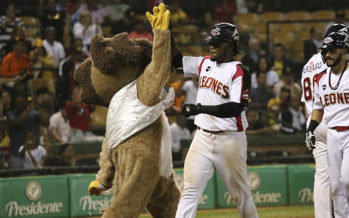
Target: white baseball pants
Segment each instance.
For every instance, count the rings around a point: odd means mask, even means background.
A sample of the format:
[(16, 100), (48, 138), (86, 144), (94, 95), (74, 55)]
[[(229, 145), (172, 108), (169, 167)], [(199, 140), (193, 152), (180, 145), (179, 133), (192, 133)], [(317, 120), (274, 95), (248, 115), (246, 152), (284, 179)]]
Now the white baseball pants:
[(349, 218), (349, 210), (348, 197), (347, 193), (349, 186), (349, 130), (338, 132), (332, 129), (328, 129), (327, 140), (329, 171), (332, 192), (334, 203), (334, 207), (335, 217), (342, 218)]
[(255, 205), (252, 198), (247, 178), (247, 167), (246, 163), (247, 155), (247, 142), (245, 132), (228, 132), (217, 134), (208, 133), (198, 129), (194, 137), (187, 155), (184, 167), (184, 186), (176, 214), (176, 218), (194, 218), (196, 213), (199, 199), (204, 191), (208, 181), (213, 175), (216, 169), (235, 202), (240, 213), (240, 216), (244, 218), (254, 218), (258, 217)]
[[(326, 142), (327, 140), (327, 127), (324, 122), (321, 122), (319, 126), (315, 129), (314, 134), (316, 137), (316, 147), (313, 151), (313, 155), (315, 160), (315, 166), (314, 187), (313, 192), (314, 200), (314, 204), (315, 218), (332, 218), (331, 190), (329, 174), (328, 169), (328, 158)], [(310, 118), (309, 117), (307, 124), (308, 126), (310, 122)]]

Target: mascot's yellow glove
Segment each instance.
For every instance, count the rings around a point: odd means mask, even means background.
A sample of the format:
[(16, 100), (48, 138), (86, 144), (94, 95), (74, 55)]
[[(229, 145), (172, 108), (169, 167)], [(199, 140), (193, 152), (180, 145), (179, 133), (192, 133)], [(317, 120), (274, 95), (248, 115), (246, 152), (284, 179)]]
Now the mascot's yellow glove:
[(170, 14), (170, 10), (166, 10), (166, 8), (165, 4), (161, 3), (158, 7), (156, 5), (153, 9), (153, 14), (149, 13), (151, 12), (146, 12), (146, 16), (150, 23), (153, 29), (160, 29), (167, 30), (169, 25)]
[(101, 184), (99, 181), (96, 180), (91, 182), (88, 188), (88, 191), (90, 195), (94, 195), (99, 196), (103, 190), (104, 191), (108, 189), (108, 188)]

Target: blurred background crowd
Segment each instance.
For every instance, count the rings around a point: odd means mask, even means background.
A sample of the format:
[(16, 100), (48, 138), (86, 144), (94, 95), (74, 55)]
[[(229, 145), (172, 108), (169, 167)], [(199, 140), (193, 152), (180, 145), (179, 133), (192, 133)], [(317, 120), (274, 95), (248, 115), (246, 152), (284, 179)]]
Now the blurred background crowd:
[[(90, 55), (90, 40), (96, 33), (108, 37), (126, 31), (130, 38), (145, 38), (153, 40), (151, 28), (144, 15), (146, 11), (150, 11), (154, 4), (153, 0), (138, 1), (134, 0), (14, 0), (10, 1), (2, 0), (0, 6), (0, 168), (37, 168), (54, 165), (74, 165), (72, 143), (89, 142), (102, 142), (105, 131), (106, 108), (93, 105), (87, 105), (81, 102), (79, 85), (73, 79), (74, 68)], [(301, 87), (300, 80), (303, 66), (312, 55), (318, 52), (326, 28), (334, 22), (348, 24), (349, 16), (349, 5), (344, 1), (311, 0), (307, 1), (257, 0), (202, 0), (198, 1), (170, 0), (165, 2), (171, 11), (171, 30), (177, 43), (184, 55), (208, 55), (208, 46), (205, 39), (212, 26), (218, 22), (231, 22), (237, 26), (240, 34), (240, 59), (249, 69), (252, 74), (249, 109), (247, 113), (249, 124), (246, 135), (262, 135), (302, 133), (305, 129), (305, 118), (301, 101)], [(172, 135), (172, 147), (174, 160), (181, 160), (181, 139), (190, 139), (196, 129), (191, 116), (188, 120), (180, 114), (182, 103), (195, 103), (198, 81), (172, 72), (168, 85), (174, 87), (176, 94), (175, 105), (166, 111), (169, 119)], [(58, 152), (52, 153), (51, 144), (61, 144)]]

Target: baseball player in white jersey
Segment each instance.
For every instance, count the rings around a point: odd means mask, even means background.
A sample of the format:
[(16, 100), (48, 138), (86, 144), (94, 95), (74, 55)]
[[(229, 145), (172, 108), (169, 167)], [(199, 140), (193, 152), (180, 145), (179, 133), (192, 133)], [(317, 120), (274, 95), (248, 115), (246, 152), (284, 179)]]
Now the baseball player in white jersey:
[(182, 60), (183, 71), (185, 76), (199, 76), (198, 90), (196, 104), (187, 104), (182, 106), (182, 112), (184, 116), (196, 115), (195, 122), (197, 129), (189, 150), (185, 160), (184, 169), (184, 186), (176, 215), (177, 218), (190, 218), (195, 217), (197, 207), (199, 199), (204, 191), (208, 181), (213, 175), (216, 169), (235, 202), (242, 218), (253, 218), (258, 217), (248, 184), (246, 158), (247, 160), (247, 143), (245, 130), (248, 126), (244, 110), (247, 106), (251, 81), (250, 73), (244, 68), (240, 62), (235, 60), (235, 55), (238, 54), (238, 33), (237, 29), (234, 25), (227, 23), (219, 23), (214, 26), (208, 39), (210, 47), (210, 57), (183, 57)]
[(349, 71), (348, 64), (345, 60), (345, 55), (348, 54), (349, 44), (349, 30), (345, 25), (336, 24), (337, 31), (327, 32), (323, 41), (322, 53), (325, 58), (328, 68), (316, 76), (314, 90), (314, 101), (312, 114), (310, 123), (307, 130), (306, 139), (307, 146), (317, 146), (317, 138), (314, 134), (314, 130), (318, 128), (318, 125), (323, 119), (328, 129), (327, 138), (328, 164), (331, 187), (331, 191), (333, 196), (335, 217), (345, 218), (349, 217), (349, 208), (347, 191), (349, 187), (349, 84)]
[[(327, 133), (327, 128), (324, 122), (321, 122), (314, 132), (315, 138), (316, 136), (315, 148), (311, 147), (308, 147), (309, 151), (313, 149), (313, 154), (315, 161), (315, 170), (314, 187), (313, 191), (314, 195), (314, 209), (316, 218), (332, 218), (332, 206), (331, 202), (330, 181), (328, 173), (327, 148), (326, 149)], [(314, 91), (313, 93), (314, 80), (317, 75), (323, 71), (326, 70), (327, 66), (320, 52), (311, 57), (303, 68), (302, 76), (301, 80), (302, 90), (302, 95), (301, 100), (305, 105), (305, 114), (307, 118), (307, 125), (309, 125), (312, 110), (313, 106), (313, 101)]]

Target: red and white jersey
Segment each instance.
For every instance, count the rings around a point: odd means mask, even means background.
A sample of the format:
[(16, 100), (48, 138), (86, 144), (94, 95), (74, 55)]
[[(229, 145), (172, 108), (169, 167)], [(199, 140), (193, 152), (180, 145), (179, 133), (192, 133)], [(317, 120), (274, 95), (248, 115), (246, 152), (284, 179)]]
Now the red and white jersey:
[(331, 72), (330, 74), (331, 68), (327, 68), (327, 70), (321, 73), (316, 76), (315, 91), (313, 109), (319, 110), (324, 109), (324, 114), (323, 118), (328, 128), (331, 128), (341, 126), (349, 126), (349, 65), (347, 62), (345, 69), (342, 73), (337, 75)]
[[(185, 77), (195, 76), (199, 77), (197, 97), (196, 103), (200, 103), (203, 105), (218, 105), (230, 102), (242, 103), (247, 107), (249, 95), (249, 91), (251, 84), (251, 77), (249, 72), (242, 66), (241, 62), (235, 61), (217, 64), (215, 61), (211, 61), (209, 56), (203, 57), (191, 57), (185, 56), (183, 59), (183, 69)], [(244, 110), (239, 117), (221, 118), (207, 114), (196, 114), (194, 123), (200, 128), (212, 131), (243, 131), (248, 127), (248, 123), (246, 117)]]
[(318, 54), (313, 55), (305, 65), (303, 68), (301, 81), (302, 89), (302, 94), (301, 101), (305, 103), (305, 106), (307, 110), (307, 114), (308, 118), (311, 115), (313, 107), (314, 91), (314, 79), (316, 75), (324, 71), (327, 67), (326, 63), (323, 60), (321, 53), (316, 53)]

